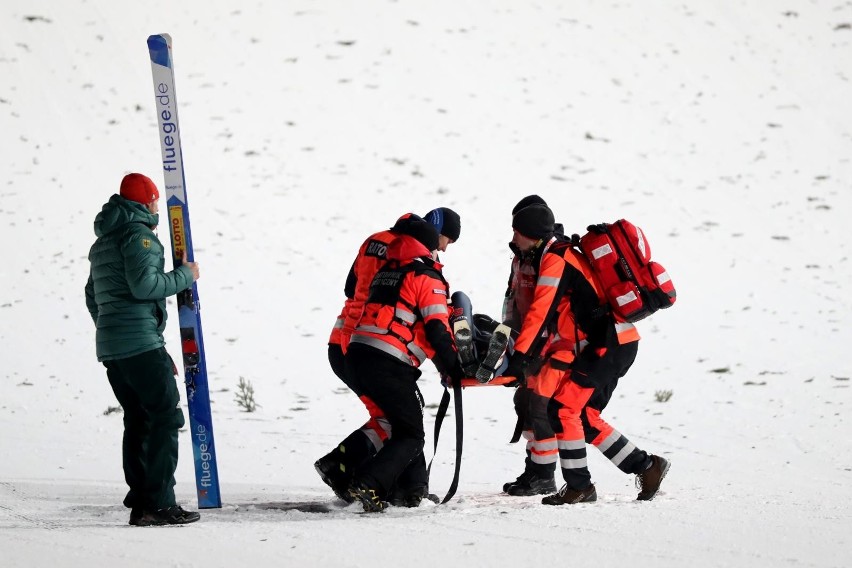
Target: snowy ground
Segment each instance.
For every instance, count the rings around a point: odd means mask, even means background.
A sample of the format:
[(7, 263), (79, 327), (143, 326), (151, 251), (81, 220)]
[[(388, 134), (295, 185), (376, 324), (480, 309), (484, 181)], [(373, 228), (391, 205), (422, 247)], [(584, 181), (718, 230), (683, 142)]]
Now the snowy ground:
[[(0, 12), (0, 233), (3, 245), (0, 309), (0, 566), (270, 566), (514, 566), (546, 558), (575, 564), (681, 566), (847, 567), (852, 563), (852, 443), (850, 439), (850, 246), (845, 225), (852, 203), (852, 3), (836, 0), (599, 3), (338, 1), (129, 3), (98, 0), (4, 0)], [(462, 238), (443, 257), (452, 287), (469, 292), (476, 309), (497, 316), (508, 268), (509, 210), (529, 192), (543, 195), (569, 230), (580, 231), (589, 223), (626, 217), (643, 227), (679, 290), (678, 305), (643, 324), (639, 359), (605, 413), (614, 425), (644, 449), (668, 456), (674, 465), (656, 501), (637, 504), (631, 480), (590, 452), (597, 504), (558, 509), (498, 494), (501, 485), (521, 472), (523, 447), (507, 444), (514, 424), (510, 389), (484, 388), (465, 391), (465, 451), (459, 495), (449, 504), (368, 516), (336, 502), (315, 474), (311, 463), (364, 418), (359, 405), (333, 376), (324, 360), (327, 334), (341, 304), (343, 279), (360, 240), (405, 212), (450, 206), (463, 216)], [(172, 34), (196, 256), (202, 266), (201, 292), (224, 507), (202, 512), (202, 522), (173, 530), (128, 528), (120, 456), (121, 415), (104, 412), (116, 404), (94, 352), (94, 332), (82, 298), (94, 215), (127, 171), (143, 171), (159, 182), (159, 151), (146, 37), (163, 31)], [(450, 420), (435, 459), (432, 490), (448, 488), (455, 454)], [(191, 448), (183, 432), (177, 491), (182, 504), (195, 508)], [(245, 414), (233, 400), (240, 376), (252, 382), (261, 409)], [(430, 364), (420, 385), (432, 406), (442, 393)], [(673, 390), (670, 402), (655, 402), (658, 390)], [(168, 346), (177, 353), (175, 313)]]

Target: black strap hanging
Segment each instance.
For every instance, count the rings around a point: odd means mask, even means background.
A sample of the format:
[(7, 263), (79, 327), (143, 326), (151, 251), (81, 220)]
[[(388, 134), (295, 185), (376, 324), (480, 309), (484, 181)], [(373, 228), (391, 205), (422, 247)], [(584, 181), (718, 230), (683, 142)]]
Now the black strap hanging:
[[(523, 429), (523, 425), (524, 421), (522, 416), (518, 416), (518, 417), (514, 431), (509, 443), (517, 443), (521, 436)], [(518, 387), (521, 388), (526, 388), (524, 387)]]
[[(441, 504), (447, 503), (455, 494), (458, 487), (462, 457), (463, 441), (463, 419), (462, 388), (458, 381), (454, 381), (452, 386), (456, 419), (456, 454), (454, 475), (448, 491)], [(427, 469), (427, 479), (430, 478), (432, 463), (436, 454), (441, 426), (449, 406), (450, 395), (448, 390), (445, 385), (443, 394), (436, 414), (434, 432), (434, 443), (433, 456)]]

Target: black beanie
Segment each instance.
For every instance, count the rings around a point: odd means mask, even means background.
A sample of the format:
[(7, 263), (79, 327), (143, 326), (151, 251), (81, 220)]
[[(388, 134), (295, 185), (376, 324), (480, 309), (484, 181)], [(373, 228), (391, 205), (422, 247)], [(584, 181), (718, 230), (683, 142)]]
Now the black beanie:
[(415, 221), (422, 221), (422, 218), (417, 215), (413, 213), (405, 213), (396, 220), (395, 224), (389, 229), (392, 231), (402, 233), (406, 233), (405, 227), (411, 223)]
[(546, 205), (538, 204), (534, 204), (521, 209), (514, 215), (511, 227), (524, 236), (533, 239), (541, 239), (553, 233), (554, 231), (555, 220), (552, 211)]
[(534, 204), (547, 205), (544, 199), (539, 196), (534, 194), (522, 198), (515, 206), (512, 210), (512, 214), (513, 216), (519, 211), (524, 208)]
[(461, 230), (460, 217), (456, 212), (451, 209), (444, 207), (440, 207), (431, 211), (424, 216), (424, 219), (435, 227), (440, 234), (455, 242), (459, 239)]
[(430, 251), (435, 251), (438, 247), (438, 232), (433, 225), (419, 218), (414, 219), (408, 218), (411, 220), (399, 231), (414, 238), (426, 247)]

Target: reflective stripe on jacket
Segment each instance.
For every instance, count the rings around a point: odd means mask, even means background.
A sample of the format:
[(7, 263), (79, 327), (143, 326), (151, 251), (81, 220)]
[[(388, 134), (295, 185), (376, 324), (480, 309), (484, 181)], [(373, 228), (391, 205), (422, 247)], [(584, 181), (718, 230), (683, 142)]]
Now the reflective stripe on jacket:
[(441, 265), (432, 261), (426, 248), (412, 237), (402, 235), (393, 241), (388, 250), (389, 261), (376, 273), (360, 319), (351, 338), (351, 342), (366, 344), (399, 360), (417, 367), (428, 358), (432, 359), (439, 371), (445, 372), (452, 367), (456, 359), (456, 353), (449, 325), (448, 286), (440, 271)]
[[(640, 338), (633, 324), (617, 322), (608, 310), (600, 309), (607, 304), (596, 279), (586, 258), (568, 243), (553, 237), (539, 246), (543, 246), (532, 303), (525, 317), (518, 337), (515, 343), (515, 350), (531, 357), (540, 357), (555, 349), (558, 342), (560, 349), (564, 349), (567, 340), (577, 352), (576, 342), (580, 342), (580, 349), (587, 344), (596, 349), (605, 349), (613, 340), (623, 344)], [(552, 341), (554, 334), (564, 341)]]

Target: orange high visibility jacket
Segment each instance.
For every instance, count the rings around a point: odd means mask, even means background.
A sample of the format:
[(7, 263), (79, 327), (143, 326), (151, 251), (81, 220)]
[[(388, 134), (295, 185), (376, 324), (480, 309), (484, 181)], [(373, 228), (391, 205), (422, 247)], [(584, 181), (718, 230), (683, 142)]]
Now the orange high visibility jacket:
[(457, 354), (449, 327), (448, 286), (441, 273), (442, 266), (431, 259), (431, 254), (425, 246), (411, 236), (401, 235), (388, 246), (388, 261), (376, 274), (372, 282), (368, 298), (350, 341), (368, 345), (407, 364), (417, 367), (430, 357), (441, 373), (449, 374), (457, 362)]
[(355, 325), (362, 313), (364, 304), (368, 296), (370, 283), (378, 270), (387, 260), (386, 254), (388, 246), (398, 234), (389, 229), (375, 233), (369, 236), (362, 244), (348, 274), (344, 290), (347, 297), (342, 310), (336, 321), (329, 340), (329, 344), (340, 344), (345, 352), (347, 346)]
[(328, 344), (340, 344), (342, 349), (345, 353), (351, 335), (357, 322), (362, 315), (364, 304), (368, 296), (370, 285), (377, 271), (387, 261), (387, 249), (389, 244), (406, 229), (406, 223), (412, 220), (412, 213), (406, 213), (399, 217), (394, 226), (387, 230), (374, 233), (363, 242), (353, 263), (346, 280), (344, 291), (347, 298), (340, 314), (336, 320), (329, 339)]
[(577, 353), (588, 345), (595, 349), (604, 349), (613, 342), (626, 343), (639, 340), (639, 335), (633, 324), (616, 321), (606, 307), (606, 300), (588, 262), (583, 255), (568, 243), (555, 236), (540, 242), (537, 246), (542, 247), (533, 299), (514, 345), (515, 350), (529, 357), (536, 358), (567, 345)]
[[(538, 267), (542, 251), (542, 247), (535, 248), (531, 251), (521, 252), (510, 242), (510, 248), (514, 254), (507, 289), (504, 300), (502, 314), (502, 322), (517, 332), (532, 302), (538, 271)], [(556, 223), (554, 233), (557, 238), (564, 236), (564, 229), (561, 223)]]

